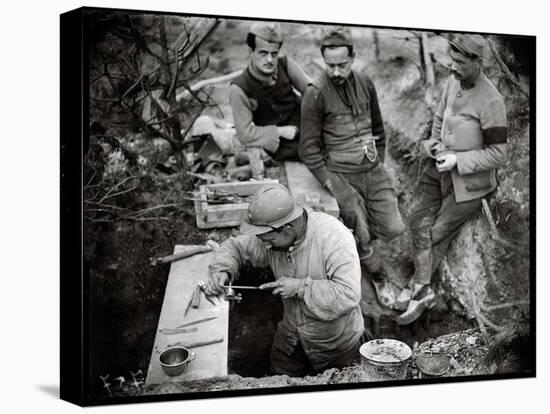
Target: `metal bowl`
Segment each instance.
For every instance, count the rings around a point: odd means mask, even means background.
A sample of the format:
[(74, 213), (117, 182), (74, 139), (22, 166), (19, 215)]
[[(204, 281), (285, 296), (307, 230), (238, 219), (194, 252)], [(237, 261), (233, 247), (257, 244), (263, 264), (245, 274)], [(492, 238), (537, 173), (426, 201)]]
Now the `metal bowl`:
[(419, 370), (423, 373), (430, 376), (441, 376), (445, 374), (449, 370), (450, 366), (450, 359), (445, 353), (426, 351), (418, 354), (415, 359), (415, 362)]
[(409, 346), (402, 342), (392, 339), (375, 339), (362, 345), (359, 350), (361, 358), (361, 365), (370, 381), (400, 380), (406, 378), (409, 362), (412, 352)]
[(187, 366), (191, 361), (195, 359), (195, 354), (190, 352), (188, 349), (182, 346), (174, 346), (164, 349), (159, 355), (159, 362), (162, 368), (167, 375), (172, 376), (176, 376), (182, 374)]

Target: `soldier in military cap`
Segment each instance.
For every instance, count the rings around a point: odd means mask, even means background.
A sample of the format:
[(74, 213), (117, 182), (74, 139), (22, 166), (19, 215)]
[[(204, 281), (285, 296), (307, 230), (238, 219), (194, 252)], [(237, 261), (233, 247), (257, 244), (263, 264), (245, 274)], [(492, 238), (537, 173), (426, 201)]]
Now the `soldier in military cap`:
[(297, 145), (299, 137), (300, 111), (300, 98), (294, 91), (304, 92), (309, 82), (309, 78), (298, 64), (289, 57), (278, 55), (283, 41), (279, 24), (261, 22), (251, 26), (246, 41), (248, 46), (250, 59), (247, 69), (238, 77), (233, 80), (230, 89), (230, 101), (238, 137), (245, 146), (262, 148), (276, 160), (298, 160)]
[(253, 196), (248, 208), (248, 215), (241, 228), (242, 235), (227, 240), (217, 250), (210, 267), (210, 277), (207, 287), (207, 294), (219, 294), (224, 292), (223, 285), (231, 279), (238, 278), (240, 268), (247, 262), (258, 268), (271, 267), (276, 280), (259, 286), (263, 290), (269, 290), (282, 298), (284, 307), (284, 318), (278, 325), (271, 351), (271, 373), (298, 376), (314, 374), (329, 368), (342, 368), (357, 360), (359, 356), (358, 350), (363, 341), (364, 323), (359, 303), (361, 298), (361, 271), (355, 243), (351, 232), (337, 219), (327, 214), (299, 207), (286, 187), (280, 184), (270, 184), (263, 187)]
[(374, 286), (380, 303), (391, 308), (395, 299), (389, 283), (381, 250), (381, 241), (388, 242), (402, 233), (405, 227), (398, 208), (396, 193), (389, 173), (384, 165), (385, 143), (385, 131), (374, 84), (366, 74), (352, 70), (355, 55), (350, 28), (332, 28), (325, 32), (321, 42), (321, 51), (326, 67), (322, 76), (311, 84), (304, 95), (302, 105), (301, 140), (299, 146), (300, 157), (314, 175), (336, 197), (344, 223), (354, 232), (361, 262)]
[(432, 275), (446, 253), (449, 245), (469, 218), (480, 209), (483, 197), (497, 188), (496, 168), (503, 165), (507, 158), (506, 108), (503, 98), (491, 81), (482, 73), (482, 66), (486, 43), (481, 35), (457, 34), (449, 37), (449, 54), (451, 61), (451, 75), (442, 94), (434, 119), (431, 138), (423, 142), (423, 147), (431, 158), (425, 167), (419, 182), (409, 225), (411, 231), (415, 269), (409, 288), (404, 294), (412, 296), (407, 310), (396, 319), (401, 324), (410, 324), (426, 309), (434, 305), (435, 294), (430, 284)]

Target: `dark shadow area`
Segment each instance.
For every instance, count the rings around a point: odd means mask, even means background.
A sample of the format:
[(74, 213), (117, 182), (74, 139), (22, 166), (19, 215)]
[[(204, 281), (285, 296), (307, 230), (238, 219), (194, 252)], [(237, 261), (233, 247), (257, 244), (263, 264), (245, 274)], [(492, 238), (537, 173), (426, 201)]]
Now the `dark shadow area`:
[[(228, 373), (247, 377), (261, 377), (269, 375), (270, 365), (269, 357), (273, 336), (277, 327), (277, 323), (283, 318), (283, 306), (280, 297), (272, 295), (271, 291), (243, 290), (236, 293), (241, 293), (243, 297), (242, 302), (231, 304), (229, 318), (229, 336)], [(269, 270), (250, 269), (244, 269), (238, 281), (238, 285), (258, 286), (263, 283), (273, 280), (273, 276)]]

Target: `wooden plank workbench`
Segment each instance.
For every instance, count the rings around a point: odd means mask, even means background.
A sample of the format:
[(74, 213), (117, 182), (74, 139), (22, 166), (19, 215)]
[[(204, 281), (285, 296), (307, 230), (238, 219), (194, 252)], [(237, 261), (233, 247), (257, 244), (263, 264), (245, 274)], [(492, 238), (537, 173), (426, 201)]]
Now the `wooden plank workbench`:
[[(214, 252), (207, 252), (189, 257), (172, 263), (170, 269), (154, 344), (146, 379), (146, 384), (157, 384), (165, 382), (176, 382), (227, 376), (228, 342), (228, 317), (229, 307), (227, 302), (214, 299), (216, 306), (212, 305), (202, 294), (199, 308), (190, 308), (185, 318), (185, 310), (192, 296), (198, 280), (208, 281), (208, 265), (213, 256)], [(184, 373), (176, 377), (167, 376), (160, 365), (158, 355), (163, 349), (178, 343), (182, 345), (210, 340), (216, 338), (223, 338), (222, 342), (189, 349), (196, 355), (194, 360), (188, 365)], [(195, 332), (167, 335), (160, 332), (161, 329), (173, 329), (185, 323), (213, 316), (217, 318), (199, 324), (190, 326), (199, 329)], [(173, 253), (178, 253), (197, 246), (190, 246), (176, 245)]]

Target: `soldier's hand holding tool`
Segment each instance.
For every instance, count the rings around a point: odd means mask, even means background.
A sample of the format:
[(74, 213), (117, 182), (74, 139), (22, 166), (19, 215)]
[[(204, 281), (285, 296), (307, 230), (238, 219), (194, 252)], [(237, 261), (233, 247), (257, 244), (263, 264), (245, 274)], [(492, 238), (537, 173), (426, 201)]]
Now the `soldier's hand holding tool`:
[(205, 290), (206, 295), (210, 295), (208, 296), (223, 294), (225, 290), (224, 286), (229, 279), (229, 276), (227, 272), (216, 272), (209, 275), (209, 279), (206, 285)]
[(297, 295), (299, 291), (302, 279), (291, 278), (287, 277), (282, 277), (277, 280), (273, 282), (266, 283), (259, 286), (259, 290), (273, 289), (272, 294), (276, 295), (278, 294), (284, 299), (286, 299)]

